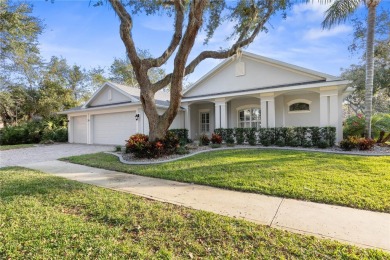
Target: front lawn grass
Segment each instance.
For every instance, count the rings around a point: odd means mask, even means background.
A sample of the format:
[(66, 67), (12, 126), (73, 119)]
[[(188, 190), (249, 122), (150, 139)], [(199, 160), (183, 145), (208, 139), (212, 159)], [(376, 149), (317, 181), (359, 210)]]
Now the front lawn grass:
[(236, 150), (215, 151), (197, 155), (181, 160), (164, 164), (141, 166), (128, 165), (120, 163), (117, 157), (103, 153), (92, 154), (65, 158), (66, 161), (112, 170), (178, 181), (208, 185), (222, 188), (312, 201), (383, 212), (390, 212), (390, 156), (377, 157), (342, 155), (324, 153), (281, 150), (249, 150)]
[(390, 255), (381, 251), (360, 248), (329, 240), (324, 240), (280, 230), (214, 214), (150, 200), (136, 196), (80, 183), (19, 167), (0, 168), (0, 259), (173, 259), (208, 258), (233, 259), (390, 259)]
[(17, 145), (1, 145), (0, 147), (0, 151), (15, 149), (27, 148), (32, 147), (35, 145), (33, 144), (19, 144)]

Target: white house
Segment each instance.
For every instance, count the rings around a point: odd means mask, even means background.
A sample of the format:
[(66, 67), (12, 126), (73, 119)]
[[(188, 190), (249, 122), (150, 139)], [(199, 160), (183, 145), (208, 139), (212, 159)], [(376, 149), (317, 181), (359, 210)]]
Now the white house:
[[(348, 81), (329, 75), (250, 53), (244, 51), (241, 57), (232, 57), (225, 60), (200, 79), (183, 93), (182, 107), (170, 128), (188, 128), (190, 138), (195, 139), (202, 133), (210, 134), (217, 128), (252, 127), (309, 126), (335, 126), (337, 130), (337, 142), (342, 139), (342, 101), (352, 91), (347, 88)], [(69, 143), (106, 144), (123, 144), (133, 133), (143, 133), (148, 134), (148, 123), (139, 98), (139, 89), (133, 87), (107, 82), (82, 106), (62, 112), (68, 115), (69, 125)], [(160, 91), (156, 93), (155, 98), (157, 106), (162, 113), (169, 104), (169, 93)]]

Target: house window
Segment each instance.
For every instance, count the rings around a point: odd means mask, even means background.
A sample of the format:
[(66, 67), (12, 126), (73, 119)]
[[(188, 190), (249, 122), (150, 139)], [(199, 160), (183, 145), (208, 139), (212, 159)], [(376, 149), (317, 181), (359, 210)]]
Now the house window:
[(238, 123), (239, 127), (244, 128), (260, 128), (261, 124), (261, 113), (259, 108), (247, 108), (249, 109), (239, 110), (238, 113)]
[(310, 100), (300, 99), (296, 99), (298, 100), (293, 100), (287, 103), (288, 105), (288, 109), (289, 113), (301, 113), (310, 112), (310, 106), (311, 102)]
[(210, 116), (209, 112), (201, 112), (200, 115), (200, 129), (201, 133), (206, 133), (210, 132)]

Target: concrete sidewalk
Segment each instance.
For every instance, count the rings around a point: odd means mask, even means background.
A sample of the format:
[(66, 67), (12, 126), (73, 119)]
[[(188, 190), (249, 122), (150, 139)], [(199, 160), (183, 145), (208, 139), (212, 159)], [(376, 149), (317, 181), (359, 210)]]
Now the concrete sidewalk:
[(100, 169), (79, 165), (58, 161), (43, 162), (23, 165), (23, 166), (81, 182), (130, 193), (157, 200), (184, 206), (195, 209), (208, 211), (227, 216), (241, 218), (253, 222), (300, 233), (333, 239), (364, 247), (369, 247), (381, 249), (390, 252), (390, 214), (355, 209), (344, 207), (267, 196), (226, 190), (204, 186), (139, 176)]

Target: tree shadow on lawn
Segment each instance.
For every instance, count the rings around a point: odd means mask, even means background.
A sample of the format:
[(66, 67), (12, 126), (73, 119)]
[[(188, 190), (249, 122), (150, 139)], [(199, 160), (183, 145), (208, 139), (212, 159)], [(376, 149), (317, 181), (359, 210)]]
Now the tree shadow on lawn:
[[(85, 189), (86, 187), (79, 183), (65, 179), (53, 176), (36, 171), (20, 167), (7, 167), (0, 169), (0, 199), (4, 201), (12, 201), (15, 197), (20, 196), (53, 195), (66, 192), (69, 193), (76, 191)], [(28, 174), (23, 174), (22, 171), (28, 171)]]

